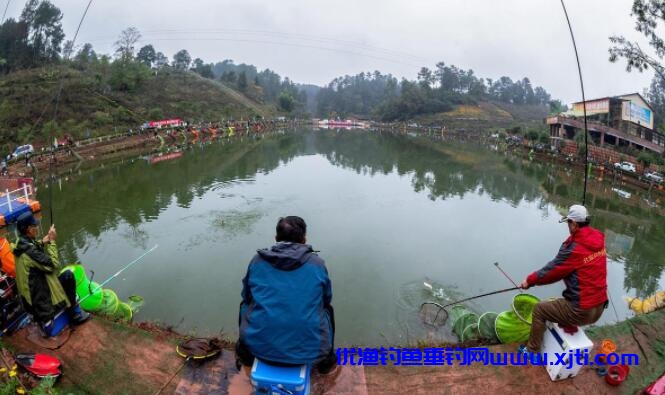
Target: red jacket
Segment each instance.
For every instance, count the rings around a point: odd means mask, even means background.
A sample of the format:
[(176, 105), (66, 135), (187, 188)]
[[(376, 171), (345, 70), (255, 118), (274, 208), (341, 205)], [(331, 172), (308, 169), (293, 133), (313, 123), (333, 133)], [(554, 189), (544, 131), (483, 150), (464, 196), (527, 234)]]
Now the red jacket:
[(607, 280), (606, 253), (603, 233), (593, 228), (587, 226), (581, 228), (563, 242), (556, 257), (542, 268), (530, 274), (527, 278), (528, 285), (541, 285), (550, 284), (563, 279), (566, 286), (562, 296), (577, 308), (587, 309), (597, 306), (607, 301)]

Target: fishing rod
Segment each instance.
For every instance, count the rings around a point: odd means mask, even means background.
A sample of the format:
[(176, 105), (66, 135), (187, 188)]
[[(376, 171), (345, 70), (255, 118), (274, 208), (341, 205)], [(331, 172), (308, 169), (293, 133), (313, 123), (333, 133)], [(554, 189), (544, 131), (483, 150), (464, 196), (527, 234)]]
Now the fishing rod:
[(570, 20), (563, 0), (560, 0), (566, 19), (569, 29), (575, 54), (582, 96), (583, 106), (584, 128), (585, 155), (584, 168), (584, 184), (582, 200), (582, 205), (585, 205), (588, 175), (588, 138), (587, 117), (586, 104), (583, 81), (580, 62), (577, 48)]
[[(92, 295), (92, 293), (100, 289), (105, 285), (124, 271), (141, 260), (141, 259), (158, 248), (157, 244), (149, 250), (145, 252), (140, 256), (132, 261), (117, 272), (111, 276), (103, 282), (97, 287), (93, 290), (89, 288), (90, 293), (78, 301), (76, 305), (79, 305), (85, 300)], [(29, 320), (29, 316), (21, 315), (11, 323), (3, 330), (0, 333), (0, 337), (4, 336), (8, 332), (13, 328), (19, 328), (23, 325), (26, 320)], [(16, 327), (13, 326), (18, 323)], [(31, 321), (27, 321), (28, 323)]]
[(443, 324), (447, 320), (448, 314), (445, 308), (454, 305), (479, 298), (493, 295), (513, 291), (521, 288), (516, 286), (517, 287), (508, 288), (486, 293), (459, 300), (443, 305), (436, 302), (430, 301), (422, 303), (420, 310), (421, 312), (425, 305), (433, 305), (439, 308), (433, 322), (436, 322), (437, 318), (442, 310), (446, 314), (443, 320)]
[(505, 271), (500, 267), (498, 262), (494, 262), (495, 267), (499, 270), (500, 270), (503, 275), (516, 287), (519, 287), (522, 293), (521, 288)]
[[(57, 144), (51, 145), (51, 156), (49, 166), (49, 213), (51, 226), (54, 223), (52, 182), (53, 176), (53, 167), (55, 160), (55, 147)], [(71, 42), (71, 46), (68, 53), (66, 55), (65, 61), (67, 61), (74, 49), (74, 45), (80, 29), (90, 7), (92, 0), (89, 0), (87, 5), (77, 27), (75, 34)], [(64, 82), (65, 72), (60, 77), (58, 90), (55, 99), (53, 118), (53, 125), (56, 122), (59, 104)], [(53, 143), (54, 137), (52, 128), (51, 137), (51, 143)]]
[(90, 286), (88, 295), (83, 298), (79, 300), (77, 304), (79, 305), (85, 300), (98, 290), (115, 278), (124, 271), (138, 262), (147, 255), (157, 249), (159, 245), (157, 244), (149, 250), (145, 252), (140, 256), (129, 263), (123, 267), (96, 287), (93, 291)]

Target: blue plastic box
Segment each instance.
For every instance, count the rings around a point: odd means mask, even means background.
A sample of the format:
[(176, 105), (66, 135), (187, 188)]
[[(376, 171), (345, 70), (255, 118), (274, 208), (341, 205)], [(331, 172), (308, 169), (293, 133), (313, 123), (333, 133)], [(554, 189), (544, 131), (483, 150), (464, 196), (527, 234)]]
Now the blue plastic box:
[(308, 395), (310, 390), (310, 377), (311, 365), (289, 366), (285, 367), (272, 365), (255, 358), (250, 375), (252, 385), (254, 386), (257, 394), (283, 394)]
[(43, 327), (43, 329), (47, 337), (52, 337), (56, 336), (64, 329), (69, 325), (69, 316), (65, 310), (62, 310), (50, 321), (46, 323)]

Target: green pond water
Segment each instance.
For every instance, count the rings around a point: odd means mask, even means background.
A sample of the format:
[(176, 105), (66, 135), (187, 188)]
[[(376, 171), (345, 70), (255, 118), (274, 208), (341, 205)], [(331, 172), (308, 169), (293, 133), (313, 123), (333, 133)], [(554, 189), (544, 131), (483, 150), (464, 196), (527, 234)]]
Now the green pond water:
[[(449, 325), (437, 329), (424, 326), (417, 310), (427, 300), (443, 301), (422, 285), (427, 281), (447, 299), (461, 298), (512, 286), (494, 265), (495, 261), (518, 282), (552, 258), (567, 235), (567, 227), (557, 222), (564, 207), (579, 202), (582, 192), (582, 175), (559, 164), (530, 162), (489, 144), (365, 131), (314, 131), (302, 130), (257, 137), (192, 144), (180, 158), (155, 164), (140, 158), (92, 169), (65, 171), (51, 185), (41, 184), (37, 195), (42, 203), (45, 222), (49, 222), (50, 197), (62, 255), (67, 262), (80, 261), (95, 272), (94, 280), (100, 282), (156, 244), (160, 247), (108, 284), (123, 300), (136, 293), (146, 300), (135, 320), (161, 322), (182, 331), (208, 336), (222, 331), (235, 338), (242, 278), (256, 249), (272, 245), (276, 220), (283, 215), (300, 215), (308, 223), (308, 240), (326, 261), (333, 285), (338, 345), (386, 345), (414, 343), (417, 339), (452, 339)], [(615, 180), (590, 180), (587, 200), (594, 222), (607, 235), (609, 287), (614, 307), (605, 311), (601, 322), (611, 323), (631, 315), (623, 299), (624, 295), (647, 295), (663, 287), (665, 225), (660, 192), (634, 191)], [(466, 306), (479, 312), (509, 310), (513, 292), (476, 300)], [(562, 283), (533, 289), (532, 293), (541, 298), (561, 295)]]

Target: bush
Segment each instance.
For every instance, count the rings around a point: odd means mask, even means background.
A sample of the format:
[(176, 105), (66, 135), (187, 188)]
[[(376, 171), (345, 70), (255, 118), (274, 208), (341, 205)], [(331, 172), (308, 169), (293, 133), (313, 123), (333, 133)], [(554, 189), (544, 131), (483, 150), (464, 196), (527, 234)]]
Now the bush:
[(648, 167), (652, 164), (656, 164), (657, 163), (659, 158), (653, 153), (652, 152), (642, 151), (637, 157), (637, 161), (643, 164), (644, 167)]
[(149, 110), (148, 115), (149, 119), (152, 120), (157, 120), (164, 119), (164, 115), (162, 109), (158, 107), (154, 107)]
[(528, 140), (533, 141), (537, 140), (539, 136), (539, 132), (535, 130), (529, 130), (528, 132), (527, 130), (526, 136), (525, 136)]
[(550, 140), (550, 136), (548, 132), (544, 131), (542, 131), (541, 133), (540, 131), (538, 138), (538, 142), (545, 144), (549, 144)]
[(101, 126), (105, 126), (109, 125), (113, 123), (113, 119), (111, 115), (105, 112), (101, 111), (97, 111), (92, 114), (93, 121), (95, 125), (99, 127)]

